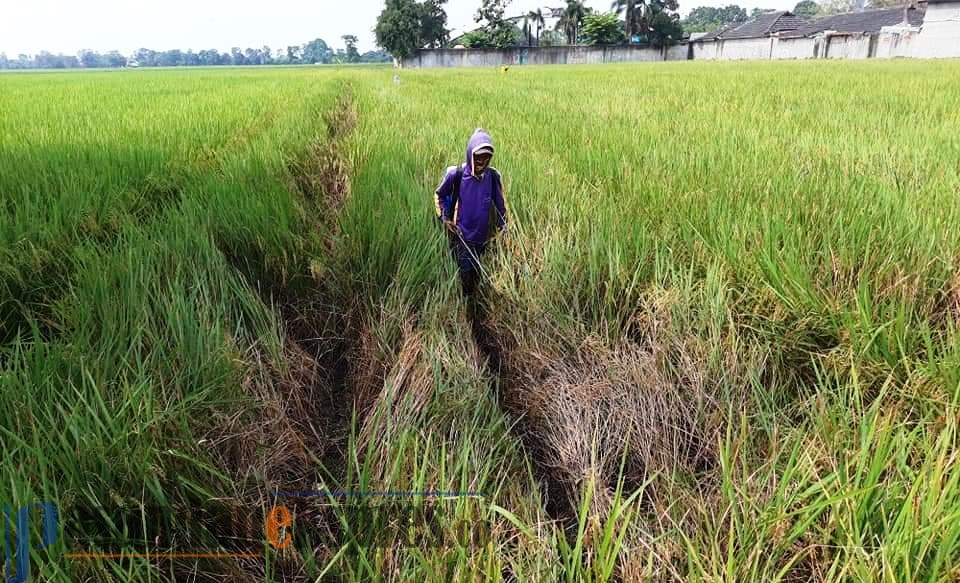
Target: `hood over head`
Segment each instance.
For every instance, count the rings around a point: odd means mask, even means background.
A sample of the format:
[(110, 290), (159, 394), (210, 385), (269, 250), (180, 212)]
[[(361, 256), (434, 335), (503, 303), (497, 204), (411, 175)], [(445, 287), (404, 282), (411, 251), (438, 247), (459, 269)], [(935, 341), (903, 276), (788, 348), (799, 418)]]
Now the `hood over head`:
[(474, 155), (479, 151), (488, 151), (494, 155), (494, 147), (492, 137), (482, 128), (477, 128), (468, 141), (466, 152), (466, 165), (465, 170), (467, 174), (473, 175), (473, 166)]

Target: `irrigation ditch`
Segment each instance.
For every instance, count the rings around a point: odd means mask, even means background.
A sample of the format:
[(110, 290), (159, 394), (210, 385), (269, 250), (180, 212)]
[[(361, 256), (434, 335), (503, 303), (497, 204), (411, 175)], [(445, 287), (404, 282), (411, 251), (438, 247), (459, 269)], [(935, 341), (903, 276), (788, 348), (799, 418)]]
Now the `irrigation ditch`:
[[(344, 471), (346, 451), (350, 435), (356, 386), (351, 358), (358, 337), (359, 315), (355, 305), (346, 305), (335, 291), (335, 279), (314, 277), (307, 266), (283, 285), (275, 285), (281, 278), (264, 281), (259, 260), (224, 248), (220, 249), (263, 302), (277, 311), (282, 329), (281, 363), (271, 360), (264, 346), (253, 347), (252, 360), (256, 363), (242, 380), (246, 394), (255, 402), (254, 409), (218, 428), (211, 440), (221, 445), (220, 465), (237, 483), (236, 507), (268, 509), (282, 503), (298, 521), (314, 525), (322, 539), (337, 540), (336, 523), (323, 523), (318, 501), (305, 497), (277, 498), (277, 491), (312, 491), (322, 482), (334, 486)], [(321, 131), (305, 150), (286, 161), (291, 192), (295, 192), (303, 205), (309, 228), (323, 234), (325, 248), (331, 249), (337, 230), (336, 214), (350, 192), (349, 160), (343, 155), (342, 145), (356, 127), (356, 113), (350, 87), (346, 85), (333, 108), (324, 115)], [(269, 575), (276, 581), (312, 581), (293, 547), (273, 552), (271, 561), (243, 560), (230, 566), (222, 564), (217, 580), (258, 581)], [(319, 544), (315, 550), (321, 560), (327, 549)]]
[[(361, 312), (361, 298), (344, 298), (337, 273), (310, 274), (308, 269), (283, 287), (267, 287), (253, 283), (259, 275), (256, 259), (226, 252), (229, 259), (266, 304), (275, 306), (283, 326), (282, 368), (271, 364), (265, 353), (254, 355), (257, 363), (243, 383), (258, 405), (256, 411), (232, 426), (219, 428), (226, 453), (221, 460), (227, 471), (241, 483), (239, 505), (262, 507), (273, 491), (336, 489), (346, 473), (348, 443), (352, 430), (363, 426), (363, 415), (372, 411), (372, 404), (393, 363), (372, 367), (364, 346), (370, 332)], [(357, 113), (350, 85), (345, 86), (333, 109), (324, 116), (325, 131), (301, 154), (289, 160), (287, 168), (292, 190), (301, 198), (318, 231), (324, 233), (324, 248), (335, 253), (338, 211), (350, 195), (351, 164), (342, 147), (357, 126)], [(486, 321), (484, 303), (473, 298), (466, 302), (470, 329), (465, 338), (474, 341), (484, 362), (478, 363), (478, 369), (486, 369), (491, 392), (501, 391), (511, 380), (505, 371), (498, 338)], [(548, 517), (569, 522), (576, 517), (574, 508), (567, 503), (566, 489), (547, 464), (537, 462), (535, 433), (521, 430), (515, 434), (521, 441), (546, 492)], [(325, 499), (295, 498), (282, 500), (292, 513), (323, 531), (320, 540), (338, 541), (339, 527), (324, 509)], [(307, 574), (296, 552), (279, 552), (271, 567), (281, 580), (306, 580)], [(255, 580), (264, 566), (251, 561), (229, 575), (239, 580)], [(523, 427), (523, 413), (515, 409), (506, 411), (515, 422), (514, 429)], [(319, 545), (314, 549), (319, 563), (332, 551)], [(240, 430), (241, 424), (259, 417), (254, 429)], [(264, 444), (272, 444), (269, 456), (262, 453)]]
[[(619, 486), (627, 494), (643, 487), (647, 474), (679, 466), (699, 474), (712, 465), (718, 425), (699, 424), (710, 413), (711, 387), (697, 367), (706, 358), (699, 354), (675, 354), (685, 348), (651, 341), (644, 346), (632, 341), (622, 346), (582, 346), (545, 355), (528, 355), (510, 334), (509, 319), (489, 308), (498, 301), (495, 290), (485, 290), (464, 300), (469, 328), (464, 337), (476, 346), (486, 378), (539, 483), (544, 512), (570, 536), (575, 535), (579, 501), (589, 480), (597, 486), (590, 513), (601, 518), (608, 514)], [(254, 355), (259, 364), (243, 382), (259, 407), (232, 427), (221, 427), (225, 469), (240, 483), (240, 502), (259, 507), (276, 491), (334, 489), (346, 476), (350, 432), (363, 426), (364, 415), (370, 412), (394, 362), (375, 362), (368, 353), (372, 323), (364, 321), (362, 298), (345, 297), (341, 284), (344, 274), (326, 272), (319, 278), (305, 265), (302, 273), (282, 288), (264, 289), (253, 285), (265, 303), (275, 305), (283, 325), (282, 367), (273, 366), (265, 355)], [(352, 163), (343, 148), (358, 124), (351, 86), (346, 84), (334, 108), (325, 115), (325, 130), (305, 152), (287, 162), (292, 191), (298, 193), (330, 253), (336, 253), (338, 213), (350, 194)], [(327, 531), (322, 540), (338, 541), (339, 528), (323, 507), (327, 500), (295, 498), (282, 501), (300, 519)], [(279, 552), (272, 566), (283, 580), (306, 580), (305, 566), (296, 552)], [(674, 379), (663, 373), (661, 363), (665, 357), (690, 365), (688, 378)], [(256, 258), (232, 256), (229, 260), (252, 282), (257, 276)], [(252, 581), (262, 567), (251, 563), (232, 575)], [(318, 564), (331, 557), (329, 545), (313, 548)]]

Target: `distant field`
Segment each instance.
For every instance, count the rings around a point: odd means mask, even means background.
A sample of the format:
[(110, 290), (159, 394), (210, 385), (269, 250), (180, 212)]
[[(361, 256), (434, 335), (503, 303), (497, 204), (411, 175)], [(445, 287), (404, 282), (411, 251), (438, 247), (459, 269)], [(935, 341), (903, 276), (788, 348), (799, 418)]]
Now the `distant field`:
[[(688, 63), (617, 66), (414, 71), (354, 68), (240, 69), (0, 76), (0, 433), (4, 449), (0, 498), (13, 509), (44, 500), (58, 504), (63, 537), (33, 557), (36, 580), (158, 580), (875, 581), (953, 581), (960, 577), (960, 476), (957, 423), (960, 406), (960, 62), (836, 63)], [(432, 219), (432, 193), (446, 166), (462, 160), (467, 136), (478, 125), (492, 132), (506, 187), (511, 226), (486, 257), (483, 301), (476, 311), (462, 301), (444, 240)], [(357, 515), (335, 495), (283, 497), (289, 491), (482, 492), (484, 496), (411, 496), (405, 502), (441, 509), (439, 543), (382, 549), (341, 547)], [(294, 545), (278, 551), (260, 526), (277, 503), (292, 510)], [(66, 557), (76, 552), (252, 554), (265, 557), (183, 559)], [(255, 517), (253, 532), (221, 531), (222, 520), (198, 516), (211, 508)], [(488, 544), (465, 546), (456, 537), (456, 523), (490, 524)], [(141, 519), (110, 528), (117, 513)]]

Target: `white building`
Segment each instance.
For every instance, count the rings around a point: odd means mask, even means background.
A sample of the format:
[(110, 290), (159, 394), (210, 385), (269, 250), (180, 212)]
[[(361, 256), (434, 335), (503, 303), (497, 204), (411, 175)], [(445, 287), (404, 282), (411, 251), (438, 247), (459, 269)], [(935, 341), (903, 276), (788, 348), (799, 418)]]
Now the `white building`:
[(960, 57), (960, 0), (921, 0), (899, 7), (879, 9), (833, 15), (811, 21), (804, 21), (787, 12), (774, 12), (761, 15), (745, 23), (724, 28), (701, 38), (691, 39), (694, 59), (814, 59), (818, 58), (851, 59), (906, 57), (921, 58)]
[(883, 28), (878, 42), (877, 57), (882, 58), (902, 57), (925, 58), (960, 58), (960, 0), (928, 0), (926, 13), (921, 24), (917, 27), (906, 22)]

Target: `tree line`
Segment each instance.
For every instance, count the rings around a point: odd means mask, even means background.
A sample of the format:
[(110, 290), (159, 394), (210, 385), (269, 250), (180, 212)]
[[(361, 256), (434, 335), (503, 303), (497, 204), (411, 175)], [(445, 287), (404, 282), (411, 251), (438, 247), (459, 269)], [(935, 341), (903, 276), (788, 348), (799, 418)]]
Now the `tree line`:
[[(711, 32), (727, 25), (742, 23), (771, 10), (755, 8), (751, 11), (734, 4), (723, 7), (702, 6), (693, 9), (685, 19), (679, 19), (678, 0), (613, 0), (608, 12), (596, 12), (579, 0), (565, 0), (566, 4), (559, 12), (559, 18), (552, 30), (546, 26), (546, 21), (555, 17), (557, 11), (539, 9), (509, 18), (505, 16), (511, 0), (481, 0), (474, 19), (478, 27), (451, 40), (443, 7), (447, 0), (387, 0), (375, 27), (376, 43), (397, 58), (406, 58), (413, 55), (418, 49), (447, 47), (482, 48), (506, 48), (526, 46), (648, 44), (654, 46), (662, 46), (678, 41), (693, 32)], [(902, 5), (903, 0), (800, 0), (792, 11), (796, 15), (812, 19), (839, 13)]]
[(517, 46), (548, 46), (552, 45), (642, 43), (661, 45), (681, 39), (683, 32), (678, 13), (678, 0), (614, 0), (608, 13), (598, 13), (579, 0), (567, 0), (553, 29), (546, 28), (546, 20), (554, 16), (552, 12), (545, 13), (542, 9), (507, 18), (506, 13), (511, 0), (482, 0), (475, 15), (476, 29), (450, 40), (443, 6), (447, 0), (386, 0), (385, 8), (379, 16), (375, 30), (377, 44), (398, 58), (410, 57), (417, 49), (450, 46), (462, 46), (466, 48), (505, 48)]
[(212, 49), (195, 52), (178, 50), (158, 51), (142, 48), (129, 55), (124, 55), (117, 51), (101, 53), (85, 49), (74, 55), (54, 54), (44, 51), (36, 55), (19, 54), (15, 59), (0, 52), (0, 69), (84, 69), (133, 67), (165, 67), (322, 64), (390, 62), (390, 54), (380, 50), (359, 53), (357, 49), (357, 37), (353, 35), (343, 35), (344, 47), (335, 49), (319, 38), (306, 43), (275, 50), (268, 47), (242, 49), (236, 46), (228, 52), (222, 52)]
[[(597, 12), (583, 4), (582, 0), (567, 0), (553, 29), (546, 28), (546, 20), (555, 16), (540, 9), (509, 18), (505, 16), (511, 0), (482, 0), (475, 15), (476, 28), (454, 39), (450, 38), (444, 6), (447, 0), (387, 0), (374, 30), (378, 47), (385, 49), (358, 53), (356, 35), (343, 35), (344, 48), (333, 48), (322, 39), (274, 50), (269, 47), (242, 49), (236, 46), (226, 53), (211, 49), (197, 52), (177, 50), (158, 51), (142, 48), (128, 56), (116, 51), (102, 53), (84, 49), (75, 55), (53, 54), (45, 51), (35, 55), (22, 54), (13, 59), (0, 52), (0, 69), (49, 69), (153, 67), (324, 64), (389, 62), (392, 56), (405, 59), (419, 49), (459, 46), (467, 48), (504, 48), (525, 46), (645, 44), (663, 46), (681, 39), (686, 33), (714, 31), (726, 25), (742, 23), (769, 10), (755, 8), (750, 12), (735, 4), (719, 7), (697, 6), (682, 20), (678, 16), (679, 0), (613, 0), (609, 12)], [(794, 14), (812, 19), (839, 13), (902, 5), (902, 0), (800, 0), (793, 9)]]

